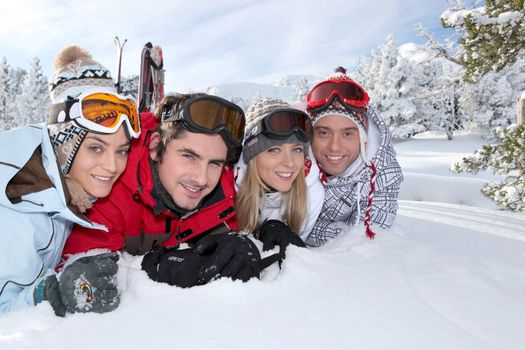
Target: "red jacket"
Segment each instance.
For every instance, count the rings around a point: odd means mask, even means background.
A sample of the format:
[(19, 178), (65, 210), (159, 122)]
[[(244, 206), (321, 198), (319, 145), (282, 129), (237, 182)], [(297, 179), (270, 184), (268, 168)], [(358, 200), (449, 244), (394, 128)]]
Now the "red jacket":
[(205, 199), (198, 210), (183, 218), (179, 218), (168, 210), (155, 214), (152, 208), (157, 204), (151, 194), (153, 187), (153, 179), (148, 148), (151, 132), (157, 127), (158, 123), (151, 113), (141, 113), (142, 132), (141, 137), (133, 142), (126, 169), (114, 186), (109, 196), (105, 198), (97, 200), (87, 214), (88, 220), (105, 225), (110, 231), (88, 229), (75, 225), (66, 243), (63, 254), (66, 259), (68, 255), (99, 248), (106, 248), (114, 251), (123, 249), (132, 254), (143, 254), (156, 245), (167, 246), (173, 246), (191, 239), (196, 236), (215, 228), (223, 228), (238, 229), (234, 207), (235, 201), (235, 193), (233, 171), (230, 167), (225, 166), (218, 185)]

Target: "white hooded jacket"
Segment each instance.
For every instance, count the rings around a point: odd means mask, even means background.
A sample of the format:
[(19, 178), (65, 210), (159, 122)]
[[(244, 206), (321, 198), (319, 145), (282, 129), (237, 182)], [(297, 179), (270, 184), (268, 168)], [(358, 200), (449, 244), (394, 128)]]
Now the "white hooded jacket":
[[(0, 217), (2, 224), (0, 235), (0, 313), (18, 309), (28, 305), (34, 305), (33, 296), (34, 289), (43, 278), (55, 273), (54, 269), (60, 261), (63, 247), (74, 223), (90, 228), (105, 229), (104, 226), (91, 223), (78, 216), (68, 208), (62, 180), (55, 154), (53, 150), (45, 122), (11, 130), (0, 133), (0, 149), (3, 150), (0, 157)], [(51, 187), (32, 193), (25, 194), (15, 200), (8, 198), (6, 191), (9, 183), (26, 165), (39, 148), (41, 153), (41, 164), (51, 183)]]
[[(360, 156), (342, 175), (329, 177), (328, 182), (325, 186), (325, 198), (321, 213), (305, 243), (309, 246), (317, 247), (324, 244), (330, 239), (349, 231), (358, 224), (364, 222), (371, 185), (371, 168), (366, 166), (363, 160)], [(403, 176), (392, 143), (391, 135), (385, 122), (370, 108), (368, 112), (369, 124), (367, 157), (376, 165), (376, 175), (375, 190), (373, 192), (370, 223), (385, 228), (390, 227), (394, 221), (398, 207), (397, 201)]]

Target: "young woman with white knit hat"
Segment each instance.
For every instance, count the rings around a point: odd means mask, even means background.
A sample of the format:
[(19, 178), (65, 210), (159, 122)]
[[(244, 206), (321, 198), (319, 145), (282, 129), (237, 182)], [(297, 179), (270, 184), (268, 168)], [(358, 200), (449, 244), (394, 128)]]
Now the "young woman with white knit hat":
[(126, 167), (131, 137), (138, 137), (141, 131), (137, 108), (133, 98), (119, 95), (108, 70), (94, 60), (88, 51), (74, 45), (61, 49), (55, 60), (55, 72), (50, 85), (51, 107), (48, 122), (18, 128), (0, 133), (0, 148), (12, 152), (3, 152), (0, 158), (0, 215), (3, 225), (0, 237), (0, 314), (48, 300), (56, 315), (63, 316), (68, 312), (107, 312), (116, 308), (120, 301), (116, 280), (118, 254), (110, 253), (82, 257), (66, 266), (58, 276), (55, 270), (59, 263), (64, 245), (74, 224), (98, 230), (106, 228), (87, 220), (84, 214), (96, 199), (108, 195), (117, 179)]
[(237, 200), (236, 205), (240, 228), (254, 233), (264, 243), (263, 250), (272, 249), (275, 245), (279, 245), (284, 256), (284, 248), (289, 244), (304, 246), (303, 240), (307, 237), (320, 211), (324, 196), (324, 190), (319, 178), (319, 170), (316, 164), (310, 161), (309, 146), (312, 135), (312, 128), (308, 115), (302, 111), (293, 108), (287, 103), (281, 100), (272, 98), (264, 98), (257, 101), (248, 108), (246, 117), (247, 119), (241, 160), (236, 165)]

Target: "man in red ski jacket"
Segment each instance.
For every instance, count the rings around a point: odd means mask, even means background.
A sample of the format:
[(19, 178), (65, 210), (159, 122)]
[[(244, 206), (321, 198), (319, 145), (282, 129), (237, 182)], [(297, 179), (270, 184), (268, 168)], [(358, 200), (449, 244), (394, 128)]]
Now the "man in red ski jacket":
[[(249, 239), (231, 231), (237, 229), (233, 172), (229, 164), (238, 158), (244, 127), (244, 113), (240, 107), (218, 97), (204, 94), (166, 96), (154, 115), (150, 113), (141, 113), (142, 135), (132, 146), (125, 172), (115, 184), (109, 196), (96, 202), (88, 215), (88, 219), (103, 224), (108, 228), (108, 232), (75, 226), (67, 242), (63, 253), (66, 260), (69, 255), (99, 248), (106, 248), (112, 251), (123, 250), (135, 255), (148, 253), (143, 261), (143, 268), (152, 279), (185, 287), (205, 283), (212, 279), (223, 276), (245, 280), (259, 275), (258, 264), (260, 257), (257, 249)], [(188, 243), (191, 249), (177, 249), (181, 243)]]

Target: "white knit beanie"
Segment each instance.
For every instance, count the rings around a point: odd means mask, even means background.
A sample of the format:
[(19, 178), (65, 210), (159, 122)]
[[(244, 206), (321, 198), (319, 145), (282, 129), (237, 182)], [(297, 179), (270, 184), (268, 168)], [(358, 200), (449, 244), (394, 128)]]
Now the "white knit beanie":
[[(367, 200), (367, 207), (365, 213), (365, 218), (364, 223), (366, 230), (366, 235), (372, 240), (375, 235), (370, 226), (373, 197), (375, 192), (377, 171), (375, 164), (367, 156), (368, 137), (369, 121), (368, 108), (353, 107), (343, 104), (336, 96), (332, 102), (325, 106), (315, 108), (308, 110), (313, 126), (323, 118), (329, 116), (339, 116), (347, 118), (353, 121), (356, 125), (358, 129), (360, 140), (360, 155), (364, 162), (370, 169), (370, 188)], [(346, 69), (338, 67), (333, 75), (330, 76), (325, 80), (334, 82), (343, 81), (354, 82), (346, 73)]]
[[(336, 98), (331, 104), (321, 108), (315, 108), (312, 110), (308, 110), (313, 125), (324, 117), (334, 115), (345, 117), (350, 119), (357, 125), (360, 138), (360, 151), (363, 161), (368, 165), (370, 164), (366, 152), (368, 140), (368, 117), (366, 108), (358, 108), (352, 109), (349, 107), (344, 105)], [(337, 67), (334, 74), (327, 77), (325, 81), (336, 82), (354, 82), (346, 73), (346, 69), (342, 67)]]
[[(250, 139), (250, 136), (259, 132), (260, 122), (268, 115), (273, 112), (283, 109), (293, 109), (291, 105), (282, 100), (274, 98), (267, 97), (258, 100), (249, 107), (246, 114), (246, 124), (244, 136), (243, 153), (243, 160), (247, 163), (259, 154), (273, 146), (291, 143), (304, 145), (305, 155), (308, 151), (308, 143), (299, 140), (295, 133), (284, 139), (278, 139), (270, 138), (262, 134)], [(247, 142), (245, 141), (251, 139)]]
[[(97, 88), (117, 93), (115, 86), (110, 73), (107, 69), (93, 59), (91, 55), (87, 50), (75, 45), (71, 45), (60, 50), (55, 58), (54, 65), (55, 72), (49, 86), (50, 97), (53, 103), (57, 103), (62, 102), (69, 98), (75, 98), (87, 89)], [(86, 128), (80, 126), (72, 121), (65, 121), (60, 117), (66, 115), (64, 114), (50, 114), (48, 121), (48, 130), (52, 144), (63, 174), (69, 173), (76, 154), (88, 131)]]

